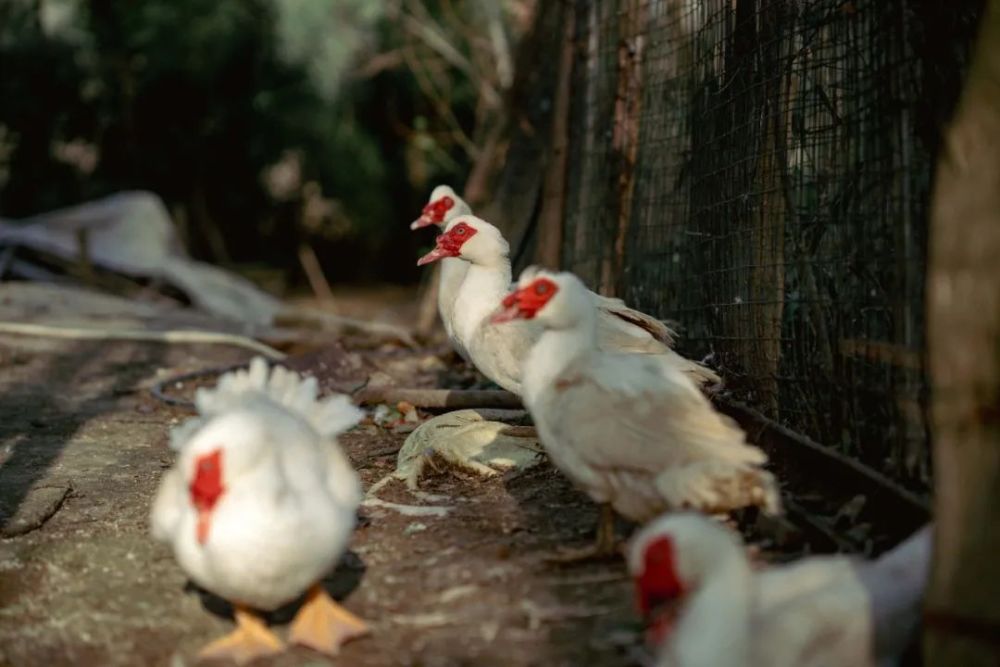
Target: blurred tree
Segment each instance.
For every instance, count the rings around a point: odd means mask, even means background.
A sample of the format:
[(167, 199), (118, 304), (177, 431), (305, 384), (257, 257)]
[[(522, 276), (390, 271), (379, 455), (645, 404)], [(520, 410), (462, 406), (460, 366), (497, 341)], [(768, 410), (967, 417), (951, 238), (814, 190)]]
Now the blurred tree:
[(0, 211), (6, 215), (16, 216), (50, 208), (80, 198), (84, 184), (72, 165), (53, 158), (52, 146), (57, 139), (88, 135), (94, 125), (94, 118), (84, 101), (85, 87), (79, 83), (85, 79), (82, 67), (75, 57), (76, 46), (68, 39), (54, 39), (45, 33), (39, 4), (22, 0), (13, 0), (0, 4), (0, 155)]
[(943, 139), (944, 145), (938, 164), (931, 216), (931, 241), (928, 286), (929, 363), (933, 384), (933, 408), (935, 475), (935, 556), (925, 612), (925, 664), (932, 665), (992, 666), (1000, 663), (1000, 585), (995, 558), (1000, 551), (1000, 310), (1000, 272), (995, 261), (1000, 251), (1000, 0), (989, 0), (957, 109)]
[[(332, 279), (410, 279), (418, 275), (411, 260), (423, 238), (408, 232), (407, 224), (436, 181), (460, 184), (501, 113), (506, 45), (526, 1), (509, 1), (484, 13), (481, 2), (370, 0), (6, 0), (0, 3), (0, 186), (0, 215), (17, 217), (128, 188), (152, 189), (167, 200), (194, 255), (221, 262), (264, 262), (297, 271), (299, 245), (313, 244)], [(275, 191), (269, 178), (293, 177)]]

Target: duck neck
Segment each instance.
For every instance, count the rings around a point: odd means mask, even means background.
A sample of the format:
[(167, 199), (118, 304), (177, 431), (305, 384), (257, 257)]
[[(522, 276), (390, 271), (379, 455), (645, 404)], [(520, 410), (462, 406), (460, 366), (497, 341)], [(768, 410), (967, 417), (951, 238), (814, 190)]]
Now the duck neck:
[(671, 641), (672, 651), (683, 665), (712, 665), (716, 667), (737, 667), (751, 663), (749, 637), (752, 602), (753, 576), (748, 563), (740, 552), (723, 556), (718, 565), (706, 578), (706, 583), (694, 594), (677, 627)]
[(494, 311), (508, 292), (511, 284), (511, 267), (508, 257), (499, 257), (488, 263), (470, 263), (455, 302), (455, 314), (456, 330), (462, 340), (468, 340), (486, 317)]
[(579, 320), (571, 327), (546, 329), (532, 348), (526, 360), (522, 375), (524, 397), (530, 402), (541, 388), (549, 386), (576, 357), (597, 348), (596, 312), (591, 309), (581, 314)]
[(468, 266), (462, 259), (447, 257), (442, 260), (440, 272), (438, 297), (439, 309), (449, 311), (455, 300)]

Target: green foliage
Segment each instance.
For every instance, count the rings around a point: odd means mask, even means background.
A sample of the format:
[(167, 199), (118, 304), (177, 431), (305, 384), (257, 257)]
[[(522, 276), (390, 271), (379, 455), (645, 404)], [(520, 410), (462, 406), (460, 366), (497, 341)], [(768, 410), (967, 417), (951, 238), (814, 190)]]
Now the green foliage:
[(488, 133), (501, 119), (501, 90), (492, 45), (479, 28), (485, 19), (505, 16), (494, 8), (486, 17), (477, 3), (422, 0), (0, 0), (0, 216), (18, 217), (136, 187), (157, 192), (176, 215), (189, 249), (197, 256), (220, 262), (255, 262), (298, 271), (297, 246), (306, 241), (316, 249), (331, 279), (415, 279), (413, 256), (428, 237), (409, 233), (408, 224), (436, 182), (461, 186)]
[[(48, 5), (16, 0), (0, 9), (0, 186), (0, 214), (15, 218), (131, 187), (156, 191), (185, 219), (188, 242), (195, 254), (216, 260), (259, 261), (294, 268), (297, 244), (306, 236), (301, 227), (301, 191), (280, 201), (269, 195), (262, 175), (291, 150), (301, 157), (300, 183), (316, 182), (325, 200), (334, 202), (341, 232), (353, 249), (376, 253), (384, 242), (387, 230), (412, 214), (410, 197), (397, 207), (386, 192), (391, 182), (406, 183), (393, 173), (394, 142), (356, 108), (381, 104), (371, 93), (374, 82), (343, 86), (355, 52), (380, 14), (369, 3), (358, 0), (331, 3), (303, 0), (170, 0), (140, 2), (49, 0)], [(62, 9), (60, 25), (46, 24), (46, 13), (55, 5)], [(82, 147), (97, 158), (73, 160)]]
[(94, 124), (93, 114), (83, 100), (80, 82), (85, 76), (75, 57), (75, 46), (66, 41), (50, 39), (42, 31), (42, 27), (32, 5), (26, 2), (10, 2), (0, 6), (0, 125), (0, 158), (4, 162), (0, 179), (0, 205), (4, 214), (15, 215), (52, 207), (76, 196), (81, 185), (72, 166), (53, 160), (50, 154), (54, 138), (78, 136), (90, 131)]
[[(277, 14), (277, 30), (281, 55), (287, 61), (305, 65), (319, 92), (326, 98), (332, 100), (337, 98), (343, 80), (357, 53), (361, 49), (375, 24), (384, 14), (384, 3), (370, 0), (272, 0)], [(345, 25), (354, 29), (344, 31)]]

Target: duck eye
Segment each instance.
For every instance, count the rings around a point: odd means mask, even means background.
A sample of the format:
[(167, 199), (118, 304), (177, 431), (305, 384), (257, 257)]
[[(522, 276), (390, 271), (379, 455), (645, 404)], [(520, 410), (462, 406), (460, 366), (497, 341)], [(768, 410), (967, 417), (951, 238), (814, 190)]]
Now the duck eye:
[(446, 196), (441, 200), (441, 204), (444, 209), (447, 210), (453, 206), (454, 202), (450, 197)]
[(546, 294), (549, 290), (548, 284), (540, 282), (536, 284), (535, 289), (535, 293), (538, 295), (542, 295)]
[(466, 233), (466, 229), (461, 226), (455, 229), (457, 235), (463, 235)]

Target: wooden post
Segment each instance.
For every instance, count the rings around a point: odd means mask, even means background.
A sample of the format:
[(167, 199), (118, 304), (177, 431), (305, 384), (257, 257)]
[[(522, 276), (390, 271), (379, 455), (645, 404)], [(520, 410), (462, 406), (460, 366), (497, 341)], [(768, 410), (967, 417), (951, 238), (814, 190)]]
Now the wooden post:
[(564, 11), (563, 32), (551, 130), (551, 152), (544, 174), (541, 208), (538, 219), (538, 236), (535, 255), (537, 263), (547, 268), (561, 268), (563, 221), (565, 213), (566, 174), (569, 145), (570, 86), (572, 77), (574, 53), (575, 14), (573, 5), (568, 3)]
[[(551, 175), (553, 188), (560, 174), (552, 162), (563, 159), (559, 154), (553, 155), (554, 132), (559, 131), (560, 126), (554, 117), (561, 103), (557, 98), (561, 89), (561, 72), (568, 76), (572, 70), (563, 68), (567, 35), (572, 39), (573, 13), (576, 2), (571, 0), (566, 2), (538, 2), (535, 11), (532, 30), (518, 44), (514, 80), (509, 93), (506, 112), (508, 124), (497, 152), (503, 167), (495, 176), (492, 201), (482, 208), (482, 216), (499, 227), (510, 244), (515, 276), (525, 264), (538, 260), (533, 243), (543, 205), (541, 200), (543, 184)], [(545, 213), (545, 230), (538, 232), (540, 236), (562, 231), (551, 226), (553, 220), (561, 225), (563, 216), (560, 210), (556, 220), (551, 209)], [(557, 203), (555, 194), (549, 206)]]
[(610, 256), (605, 256), (602, 266), (602, 275), (599, 286), (602, 293), (614, 296), (620, 295), (626, 261), (627, 245), (633, 209), (633, 198), (635, 186), (635, 174), (639, 150), (643, 94), (643, 71), (645, 51), (645, 31), (648, 27), (646, 16), (647, 7), (636, 0), (625, 0), (619, 12), (619, 34), (617, 50), (617, 79), (612, 136), (612, 154), (617, 165), (616, 202), (615, 208), (617, 215), (613, 245)]
[(932, 208), (928, 302), (929, 361), (933, 391), (932, 408), (936, 486), (935, 560), (926, 602), (924, 647), (926, 665), (1000, 665), (1000, 576), (996, 559), (1000, 553), (1000, 0), (989, 0), (961, 99), (946, 136), (937, 172)]

